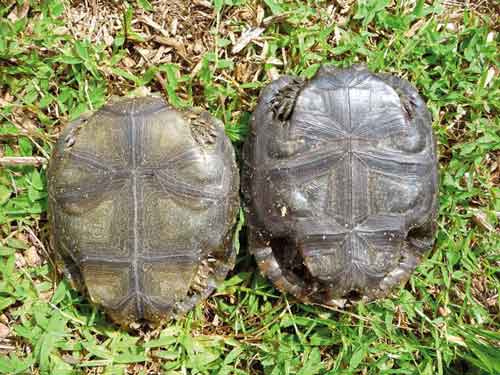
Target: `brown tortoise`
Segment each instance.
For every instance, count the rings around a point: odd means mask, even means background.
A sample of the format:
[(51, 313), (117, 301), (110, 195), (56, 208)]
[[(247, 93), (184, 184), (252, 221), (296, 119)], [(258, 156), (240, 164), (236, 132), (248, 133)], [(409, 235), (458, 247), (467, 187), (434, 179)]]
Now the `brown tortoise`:
[(421, 259), (422, 254), (432, 246), (435, 234), (435, 220), (438, 204), (437, 162), (435, 142), (432, 132), (430, 115), (423, 100), (407, 81), (385, 74), (374, 74), (362, 67), (357, 66), (349, 69), (322, 67), (313, 79), (306, 81), (295, 77), (285, 76), (271, 83), (262, 93), (252, 119), (251, 133), (245, 146), (242, 186), (246, 203), (250, 250), (255, 256), (262, 272), (270, 278), (279, 289), (289, 292), (304, 301), (336, 304), (361, 298), (367, 300), (386, 295), (392, 286), (406, 281)]
[(223, 124), (203, 111), (177, 111), (159, 98), (116, 99), (92, 115), (72, 123), (65, 129), (54, 150), (48, 170), (49, 212), (52, 244), (74, 284), (87, 292), (92, 301), (102, 306), (116, 322), (126, 325), (139, 320), (156, 321), (181, 314), (209, 295), (234, 265), (235, 253), (232, 240), (239, 203), (239, 179), (233, 148), (225, 134)]

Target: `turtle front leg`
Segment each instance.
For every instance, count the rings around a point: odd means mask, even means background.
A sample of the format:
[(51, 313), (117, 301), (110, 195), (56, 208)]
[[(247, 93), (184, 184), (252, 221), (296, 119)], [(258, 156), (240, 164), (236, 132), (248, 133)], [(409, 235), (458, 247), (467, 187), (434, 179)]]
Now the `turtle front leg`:
[(278, 128), (278, 132), (277, 137), (270, 140), (270, 148), (272, 153), (278, 158), (284, 158), (289, 157), (303, 150), (305, 142), (302, 138), (294, 137), (290, 135), (290, 120), (298, 97), (305, 84), (305, 80), (295, 77), (291, 77), (287, 83), (274, 91), (269, 101), (269, 105), (272, 112), (273, 122)]
[(301, 91), (304, 86), (306, 81), (301, 78), (297, 77), (292, 77), (288, 83), (282, 87), (278, 89), (272, 97), (270, 101), (270, 106), (273, 113), (274, 118), (280, 121), (286, 121), (290, 118), (294, 108), (297, 99)]
[(210, 144), (214, 144), (218, 135), (217, 129), (209, 113), (201, 108), (194, 108), (189, 111), (185, 111), (185, 118), (189, 121), (190, 125), (191, 132), (195, 141), (201, 145)]

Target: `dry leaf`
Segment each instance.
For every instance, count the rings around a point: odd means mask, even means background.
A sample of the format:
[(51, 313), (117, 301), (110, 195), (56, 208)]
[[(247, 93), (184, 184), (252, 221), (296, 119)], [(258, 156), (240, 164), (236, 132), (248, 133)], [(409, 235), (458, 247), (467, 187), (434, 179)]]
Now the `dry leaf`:
[(491, 67), (488, 69), (487, 76), (484, 83), (484, 87), (488, 87), (493, 80), (497, 74), (497, 72), (494, 67)]
[(484, 212), (477, 210), (472, 217), (472, 221), (477, 225), (487, 231), (491, 232), (495, 231), (495, 228), (489, 223), (486, 215)]
[(27, 264), (32, 267), (40, 265), (42, 262), (42, 260), (39, 255), (34, 246), (32, 246), (24, 252), (24, 260), (25, 258)]
[(421, 28), (425, 21), (426, 20), (422, 19), (413, 24), (411, 27), (404, 35), (405, 36), (409, 38), (415, 35), (416, 31)]
[(25, 18), (28, 13), (30, 8), (30, 4), (29, 0), (25, 0), (22, 6), (17, 6), (7, 17), (10, 21), (15, 22), (19, 20)]
[(236, 54), (243, 50), (247, 45), (255, 39), (259, 37), (265, 30), (265, 29), (261, 27), (256, 27), (258, 28), (251, 28), (242, 33), (240, 37), (236, 42), (233, 47), (231, 53)]
[(2, 323), (0, 323), (0, 338), (5, 338), (9, 336), (10, 332), (10, 330), (8, 326)]

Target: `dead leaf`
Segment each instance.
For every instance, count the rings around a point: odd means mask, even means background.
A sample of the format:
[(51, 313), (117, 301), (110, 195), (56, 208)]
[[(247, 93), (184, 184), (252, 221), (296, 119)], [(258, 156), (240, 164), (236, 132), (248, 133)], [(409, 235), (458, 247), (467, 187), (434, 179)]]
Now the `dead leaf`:
[(24, 260), (25, 258), (27, 264), (32, 267), (39, 266), (42, 262), (42, 260), (35, 248), (36, 247), (32, 246), (24, 252)]
[(138, 20), (143, 23), (157, 31), (161, 33), (163, 36), (168, 37), (169, 37), (169, 35), (167, 31), (162, 28), (159, 24), (155, 22), (147, 16), (143, 15), (138, 17)]
[(19, 20), (25, 18), (28, 13), (30, 8), (30, 4), (29, 0), (25, 0), (23, 4), (20, 7), (19, 5), (15, 8), (11, 12), (7, 17), (10, 21), (15, 22)]
[(257, 25), (261, 25), (264, 19), (265, 13), (265, 11), (261, 4), (257, 5), (256, 16), (256, 21)]
[(441, 305), (438, 309), (439, 314), (444, 317), (448, 316), (450, 314), (450, 310), (446, 307), (442, 306)]
[(180, 55), (184, 57), (185, 59), (186, 51), (184, 45), (180, 42), (174, 38), (158, 36), (158, 35), (153, 37), (153, 40), (158, 43), (167, 46), (174, 47)]
[(259, 27), (255, 28), (251, 28), (242, 33), (240, 37), (236, 42), (233, 47), (231, 53), (236, 54), (243, 50), (247, 45), (255, 39), (259, 37), (265, 30), (265, 28)]
[(487, 72), (487, 76), (485, 80), (483, 88), (484, 87), (488, 87), (493, 80), (497, 74), (497, 72), (495, 68), (494, 67), (490, 67)]
[(487, 231), (491, 232), (495, 231), (495, 229), (489, 222), (485, 213), (481, 211), (478, 210), (477, 209), (472, 217), (472, 221), (477, 225)]
[(5, 338), (9, 336), (10, 332), (10, 330), (8, 326), (2, 323), (0, 323), (0, 338)]
[(416, 31), (421, 28), (425, 21), (426, 20), (422, 19), (413, 24), (411, 27), (404, 35), (405, 36), (409, 38), (415, 35)]
[(193, 0), (193, 3), (200, 6), (211, 9), (212, 8), (212, 4), (207, 0)]
[(451, 342), (462, 346), (466, 346), (464, 339), (461, 337), (453, 335), (447, 335), (446, 337), (448, 342)]
[(22, 268), (26, 266), (26, 261), (24, 257), (23, 257), (21, 253), (17, 252), (14, 254), (15, 258), (15, 264), (17, 268)]

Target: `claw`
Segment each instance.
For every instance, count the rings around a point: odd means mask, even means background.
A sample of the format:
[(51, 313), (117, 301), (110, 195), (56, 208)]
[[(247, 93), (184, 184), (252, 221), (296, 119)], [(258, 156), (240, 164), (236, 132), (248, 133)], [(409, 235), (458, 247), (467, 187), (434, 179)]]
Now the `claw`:
[(208, 283), (209, 275), (213, 273), (213, 268), (209, 264), (207, 259), (203, 259), (200, 264), (197, 272), (192, 282), (191, 288), (194, 292), (198, 293), (202, 293), (206, 291), (209, 287)]
[(68, 149), (69, 148), (75, 143), (75, 139), (73, 135), (74, 134), (69, 134), (65, 139), (65, 145)]

